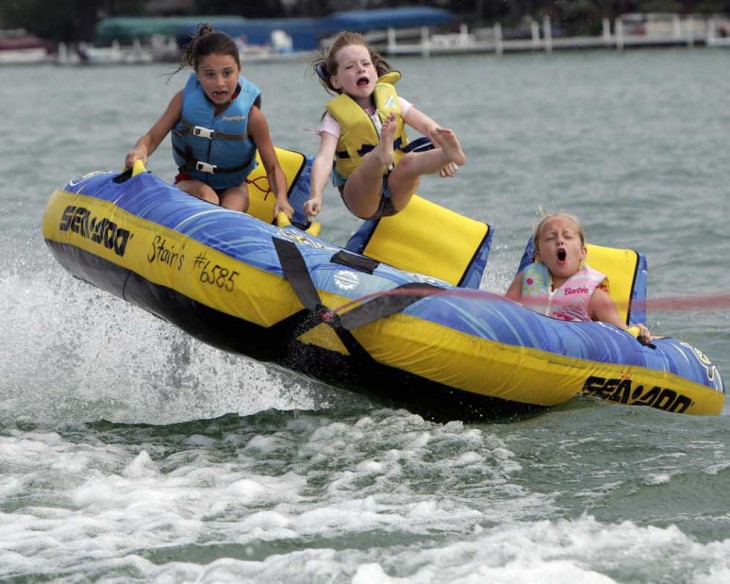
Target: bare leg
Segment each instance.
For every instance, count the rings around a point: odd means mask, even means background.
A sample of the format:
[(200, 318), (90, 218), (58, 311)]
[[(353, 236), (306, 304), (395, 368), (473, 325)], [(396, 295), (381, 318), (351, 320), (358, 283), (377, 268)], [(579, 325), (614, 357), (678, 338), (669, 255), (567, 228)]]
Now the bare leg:
[(249, 204), (248, 186), (245, 182), (237, 186), (226, 189), (220, 196), (220, 205), (225, 208), (246, 213), (245, 212), (248, 210)]
[(183, 180), (174, 185), (179, 189), (191, 195), (217, 205), (219, 204), (219, 200), (218, 196), (213, 189), (201, 181), (193, 180)]
[(344, 188), (343, 195), (348, 207), (357, 217), (364, 218), (371, 216), (377, 210), (382, 194), (382, 179), (386, 168), (392, 164), (394, 159), (393, 144), (397, 127), (393, 113), (382, 124), (380, 142), (369, 152), (364, 156), (360, 164), (349, 177)]
[(434, 174), (448, 164), (462, 165), (466, 159), (456, 136), (451, 129), (437, 128), (430, 136), (436, 148), (431, 150), (406, 154), (398, 163), (389, 178), (389, 186), (392, 200), (396, 209), (401, 210), (406, 206), (418, 186), (421, 174)]

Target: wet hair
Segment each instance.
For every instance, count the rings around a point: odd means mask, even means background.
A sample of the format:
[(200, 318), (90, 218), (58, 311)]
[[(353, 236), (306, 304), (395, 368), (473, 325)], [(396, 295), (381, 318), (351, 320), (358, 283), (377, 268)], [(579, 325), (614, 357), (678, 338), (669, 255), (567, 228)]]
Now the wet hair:
[(337, 74), (338, 64), (336, 57), (339, 51), (348, 46), (364, 46), (369, 52), (371, 60), (376, 69), (379, 77), (393, 70), (390, 64), (377, 52), (372, 49), (367, 42), (364, 36), (358, 33), (343, 31), (338, 34), (334, 39), (327, 50), (318, 58), (313, 62), (312, 66), (319, 79), (320, 82), (329, 93), (336, 94), (341, 93), (331, 85), (330, 77)]
[(211, 25), (207, 23), (203, 23), (199, 25), (196, 34), (192, 36), (190, 41), (183, 51), (181, 63), (176, 72), (181, 70), (187, 66), (196, 71), (203, 58), (211, 54), (224, 55), (228, 55), (232, 57), (240, 69), (240, 62), (239, 49), (232, 37), (225, 33), (215, 31)]
[(539, 237), (543, 228), (547, 222), (553, 219), (560, 218), (565, 219), (573, 223), (580, 238), (581, 245), (585, 246), (585, 233), (581, 222), (576, 216), (562, 212), (553, 212), (555, 213), (544, 214), (541, 220), (534, 229), (533, 236), (533, 242), (535, 250), (535, 254), (539, 252)]

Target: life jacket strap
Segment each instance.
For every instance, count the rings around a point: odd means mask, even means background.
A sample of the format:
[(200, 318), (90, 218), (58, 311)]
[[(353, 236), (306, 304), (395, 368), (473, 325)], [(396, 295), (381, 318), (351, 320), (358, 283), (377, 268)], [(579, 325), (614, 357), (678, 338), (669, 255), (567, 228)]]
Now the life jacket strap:
[[(399, 150), (404, 152), (409, 152), (412, 150), (409, 149), (410, 143), (404, 147), (403, 142), (401, 137), (399, 137), (394, 140), (394, 150)], [(364, 144), (357, 152), (360, 157), (364, 156), (366, 154), (374, 149), (376, 145), (368, 144)], [(335, 151), (335, 157), (342, 159), (347, 159), (352, 158), (346, 150)], [(415, 141), (422, 140), (419, 139)]]
[(220, 139), (232, 141), (242, 141), (248, 139), (248, 133), (238, 134), (222, 132), (206, 128), (202, 126), (191, 124), (185, 120), (181, 120), (180, 124), (183, 127), (174, 130), (174, 133), (181, 136), (191, 134), (194, 136), (212, 140)]
[(404, 153), (413, 152), (421, 152), (431, 150), (435, 148), (435, 147), (431, 139), (425, 136), (423, 136), (411, 141), (402, 149)]
[(247, 167), (250, 163), (250, 162), (239, 165), (235, 167), (222, 167), (202, 161), (200, 161), (191, 156), (190, 153), (181, 149), (176, 146), (173, 146), (175, 152), (185, 159), (185, 163), (177, 168), (179, 172), (192, 171), (197, 171), (212, 174), (223, 174), (239, 172)]

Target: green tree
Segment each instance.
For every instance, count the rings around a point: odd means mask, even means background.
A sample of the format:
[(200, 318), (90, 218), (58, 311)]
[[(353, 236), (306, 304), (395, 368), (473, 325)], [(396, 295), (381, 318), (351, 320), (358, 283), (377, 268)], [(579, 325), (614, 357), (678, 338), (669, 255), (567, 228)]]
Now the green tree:
[(142, 0), (0, 0), (0, 25), (4, 28), (24, 28), (40, 37), (57, 42), (61, 41), (72, 42), (82, 40), (93, 41), (95, 23), (105, 15), (125, 14), (129, 15), (142, 14), (146, 1)]

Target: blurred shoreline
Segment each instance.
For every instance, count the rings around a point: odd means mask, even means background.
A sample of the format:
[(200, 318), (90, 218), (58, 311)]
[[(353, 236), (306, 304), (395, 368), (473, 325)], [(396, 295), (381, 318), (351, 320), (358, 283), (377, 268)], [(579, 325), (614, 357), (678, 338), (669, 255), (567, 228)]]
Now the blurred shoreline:
[[(518, 27), (504, 28), (499, 24), (469, 28), (466, 24), (461, 24), (457, 32), (441, 32), (442, 28), (434, 26), (414, 26), (374, 30), (364, 34), (372, 46), (386, 56), (418, 56), (471, 54), (542, 53), (570, 50), (628, 50), (648, 48), (701, 47), (730, 47), (730, 18), (724, 15), (703, 16), (658, 13), (654, 14), (625, 14), (614, 20), (603, 19), (601, 33), (596, 35), (567, 36), (546, 17), (539, 21), (527, 18)], [(0, 31), (0, 65), (25, 65), (49, 63), (61, 65), (135, 65), (165, 62), (178, 62), (181, 57), (181, 37), (161, 34), (144, 35), (144, 30), (140, 24), (140, 36), (132, 38), (131, 42), (121, 42), (115, 39), (107, 46), (96, 46), (83, 42), (55, 44), (20, 29)], [(318, 49), (307, 47), (303, 50), (285, 29), (273, 29), (264, 42), (248, 43), (244, 34), (236, 37), (243, 62), (275, 62), (310, 61), (320, 48), (328, 46), (331, 36), (320, 39)]]

